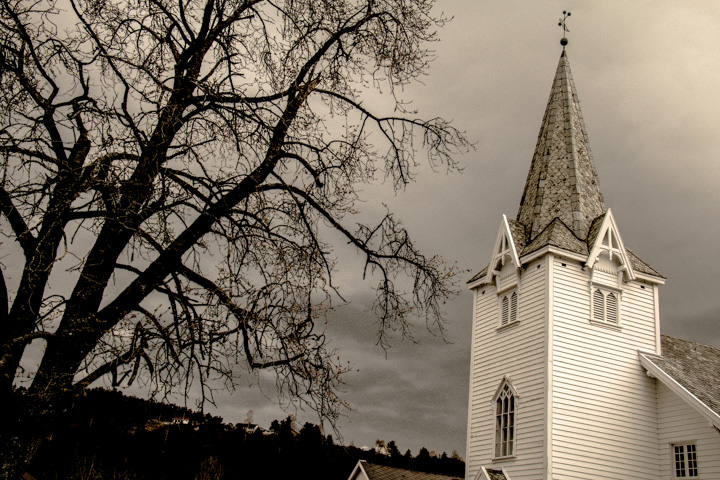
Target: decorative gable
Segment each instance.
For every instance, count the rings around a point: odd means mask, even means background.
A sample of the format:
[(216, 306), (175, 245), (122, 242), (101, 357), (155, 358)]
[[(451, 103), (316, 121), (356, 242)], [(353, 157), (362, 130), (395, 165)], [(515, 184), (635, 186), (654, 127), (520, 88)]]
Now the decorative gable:
[(622, 280), (627, 281), (633, 280), (635, 277), (630, 258), (626, 250), (611, 211), (609, 208), (602, 217), (598, 217), (593, 223), (588, 240), (590, 253), (586, 264), (592, 271), (592, 282), (619, 287)]
[(499, 291), (502, 291), (517, 285), (519, 280), (518, 271), (520, 264), (517, 247), (507, 218), (504, 214), (488, 268), (486, 282), (489, 283), (495, 280)]

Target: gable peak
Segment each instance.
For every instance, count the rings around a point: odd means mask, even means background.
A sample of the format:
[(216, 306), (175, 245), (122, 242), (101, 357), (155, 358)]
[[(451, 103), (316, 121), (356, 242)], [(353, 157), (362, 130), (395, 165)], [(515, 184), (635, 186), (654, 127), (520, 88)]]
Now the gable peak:
[(598, 261), (603, 258), (620, 266), (620, 271), (624, 272), (625, 278), (628, 281), (634, 279), (635, 277), (631, 262), (626, 250), (612, 212), (609, 208), (603, 216), (597, 218), (593, 223), (588, 241), (590, 251), (586, 265), (590, 268), (595, 269), (597, 265), (603, 263)]

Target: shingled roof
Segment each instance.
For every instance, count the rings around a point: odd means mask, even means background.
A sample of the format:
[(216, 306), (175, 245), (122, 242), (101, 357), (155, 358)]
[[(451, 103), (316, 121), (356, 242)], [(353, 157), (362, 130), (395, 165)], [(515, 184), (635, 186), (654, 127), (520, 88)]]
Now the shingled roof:
[(667, 278), (637, 256), (636, 254), (626, 247), (625, 250), (628, 255), (631, 265), (634, 271), (643, 273), (655, 276), (662, 278)]
[[(567, 54), (564, 49), (558, 64), (520, 204), (516, 220), (507, 220), (518, 256), (522, 257), (550, 246), (581, 255), (588, 255), (593, 246), (606, 214), (606, 210), (591, 152)], [(661, 274), (628, 249), (625, 250), (633, 271), (662, 278)], [(487, 267), (467, 281), (473, 287), (487, 275)]]
[(393, 467), (370, 463), (364, 460), (360, 460), (349, 477), (349, 480), (460, 480), (460, 477), (455, 477), (438, 474), (416, 471)]
[(524, 248), (520, 256), (523, 256), (534, 252), (548, 245), (558, 247), (571, 252), (584, 255), (588, 255), (588, 248), (587, 244), (576, 237), (567, 225), (564, 224), (558, 217), (547, 225), (543, 231), (538, 234), (532, 242)]
[(586, 241), (591, 222), (605, 211), (604, 199), (600, 191), (598, 178), (593, 162), (586, 131), (567, 55), (563, 49), (556, 72), (518, 212), (517, 219), (525, 227), (526, 243), (530, 243), (557, 217), (579, 238)]
[(644, 355), (642, 356), (651, 362), (717, 415), (720, 416), (720, 367), (720, 350), (713, 347), (665, 335), (661, 335), (662, 356)]

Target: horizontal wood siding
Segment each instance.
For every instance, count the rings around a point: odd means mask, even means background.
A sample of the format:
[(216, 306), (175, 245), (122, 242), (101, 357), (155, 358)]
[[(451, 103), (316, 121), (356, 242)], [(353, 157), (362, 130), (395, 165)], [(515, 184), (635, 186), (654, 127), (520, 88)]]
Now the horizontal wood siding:
[(502, 291), (513, 287), (517, 283), (518, 279), (515, 266), (511, 262), (507, 262), (502, 268), (500, 274), (497, 278), (497, 282), (499, 290)]
[(659, 449), (661, 480), (672, 480), (673, 472), (671, 445), (675, 443), (690, 442), (696, 442), (699, 480), (720, 480), (720, 433), (710, 426), (708, 421), (692, 407), (658, 380)]
[(554, 267), (553, 326), (553, 362), (552, 419), (553, 479), (656, 479), (658, 472), (656, 393), (654, 380), (648, 378), (638, 359), (638, 349), (654, 351), (656, 344), (654, 292), (652, 286), (638, 283), (622, 284), (619, 326), (600, 325), (590, 322), (590, 306), (591, 294), (589, 273), (572, 261), (556, 259)]
[(593, 281), (613, 287), (617, 287), (618, 283), (618, 278), (617, 273), (611, 273), (599, 271), (594, 271)]
[[(480, 287), (476, 293), (475, 314), (473, 328), (467, 457), (467, 478), (474, 479), (481, 466), (506, 469), (513, 480), (536, 480), (544, 477), (545, 400), (544, 396), (546, 312), (547, 266), (542, 260), (529, 265), (521, 274), (518, 286), (518, 324), (498, 329), (500, 314), (496, 287), (492, 285)], [(494, 449), (494, 409), (492, 399), (505, 374), (509, 377), (519, 396), (516, 415), (516, 458), (493, 463)]]

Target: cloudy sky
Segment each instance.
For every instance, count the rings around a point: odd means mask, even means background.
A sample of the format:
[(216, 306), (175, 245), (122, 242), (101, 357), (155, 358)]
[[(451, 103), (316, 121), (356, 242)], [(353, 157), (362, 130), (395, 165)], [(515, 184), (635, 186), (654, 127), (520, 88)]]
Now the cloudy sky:
[[(515, 217), (560, 52), (558, 19), (565, 9), (571, 11), (568, 53), (606, 205), (612, 208), (625, 244), (669, 279), (660, 292), (662, 332), (720, 347), (720, 291), (717, 273), (720, 269), (720, 71), (720, 1), (637, 0), (629, 2), (438, 0), (436, 9), (455, 19), (440, 31), (441, 41), (435, 45), (437, 58), (422, 84), (406, 91), (424, 117), (441, 116), (454, 121), (476, 144), (476, 149), (462, 157), (464, 173), (448, 175), (426, 171), (401, 195), (382, 198), (402, 219), (425, 253), (437, 253), (466, 270), (462, 282), (487, 264), (502, 214)], [(377, 438), (395, 440), (401, 450), (416, 454), (422, 445), (439, 453), (465, 450), (471, 322), (471, 294), (466, 290), (447, 305), (448, 328), (446, 341), (428, 334), (421, 323), (416, 330), (417, 344), (397, 341), (386, 353), (377, 345), (369, 309), (370, 293), (360, 282), (361, 272), (353, 269), (356, 258), (345, 258), (339, 280), (353, 302), (335, 312), (328, 336), (356, 371), (347, 375), (344, 396), (353, 408), (339, 424), (345, 442), (372, 446)], [(216, 397), (218, 408), (210, 411), (232, 422), (244, 421), (248, 410), (254, 410), (254, 421), (267, 428), (272, 419), (286, 417), (274, 399), (273, 383), (264, 381), (262, 390), (256, 385)], [(311, 412), (292, 412), (302, 421), (318, 421)]]

